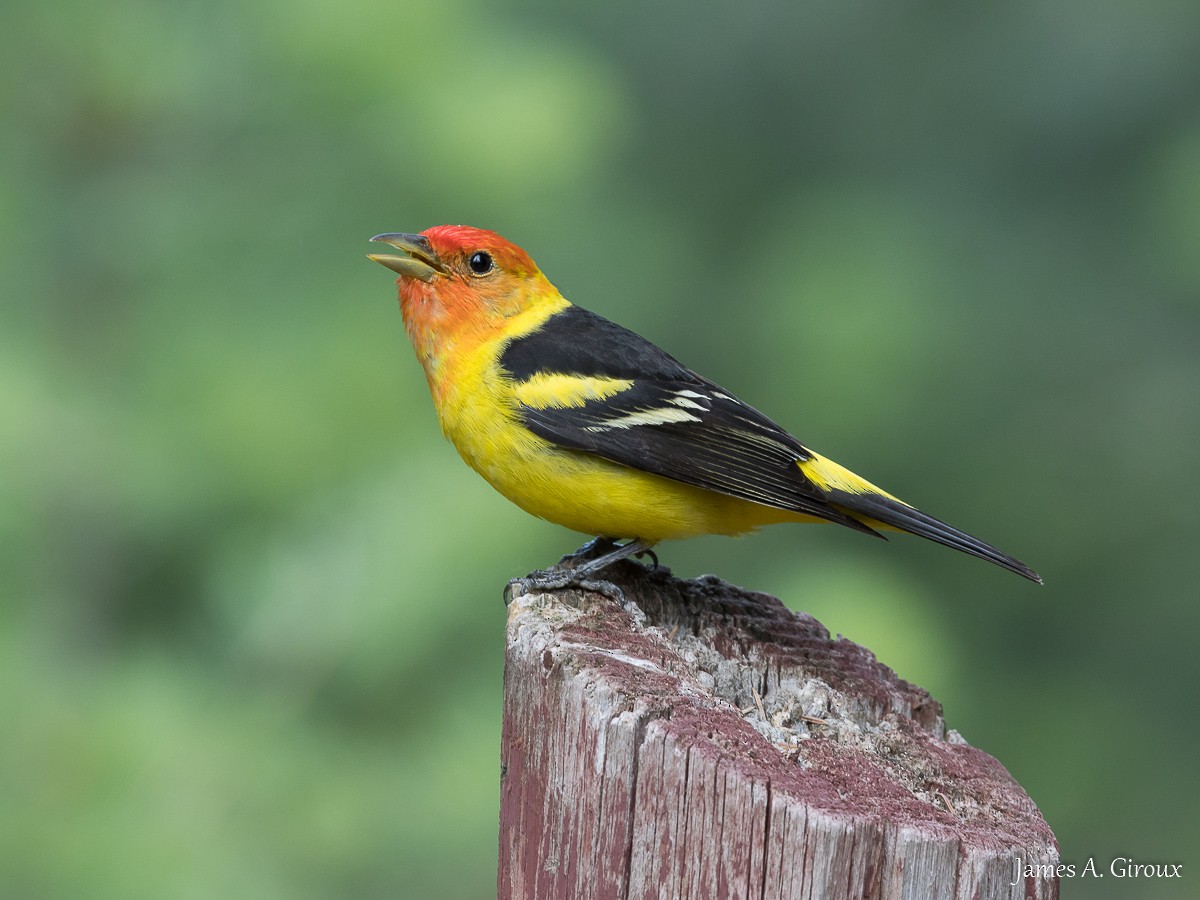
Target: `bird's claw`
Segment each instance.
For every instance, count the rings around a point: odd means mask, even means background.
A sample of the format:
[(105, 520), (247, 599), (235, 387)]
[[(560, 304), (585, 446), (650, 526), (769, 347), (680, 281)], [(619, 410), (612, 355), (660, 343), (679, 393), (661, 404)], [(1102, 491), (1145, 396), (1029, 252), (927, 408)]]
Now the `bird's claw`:
[(611, 582), (591, 577), (614, 563), (627, 558), (649, 555), (654, 562), (654, 568), (658, 568), (657, 556), (652, 551), (653, 542), (642, 539), (633, 539), (624, 544), (619, 544), (611, 538), (597, 536), (573, 553), (563, 557), (558, 564), (548, 570), (540, 570), (524, 578), (514, 579), (505, 588), (505, 605), (511, 604), (515, 588), (524, 591), (536, 590), (551, 591), (574, 587), (599, 593), (625, 606), (626, 600), (623, 591)]
[(624, 594), (619, 587), (608, 581), (586, 577), (586, 573), (579, 573), (570, 569), (556, 567), (549, 570), (540, 570), (526, 577), (512, 579), (506, 586), (504, 592), (504, 602), (507, 607), (517, 595), (537, 591), (555, 591), (567, 588), (575, 588), (599, 593), (621, 604), (626, 603)]
[(596, 592), (624, 606), (627, 602), (623, 591), (614, 583), (601, 579), (595, 579), (583, 578), (574, 583), (581, 589)]
[(635, 553), (634, 557), (640, 560), (647, 555), (652, 560), (652, 564), (649, 570), (654, 571), (660, 568), (660, 564), (657, 556), (653, 549), (648, 549)]

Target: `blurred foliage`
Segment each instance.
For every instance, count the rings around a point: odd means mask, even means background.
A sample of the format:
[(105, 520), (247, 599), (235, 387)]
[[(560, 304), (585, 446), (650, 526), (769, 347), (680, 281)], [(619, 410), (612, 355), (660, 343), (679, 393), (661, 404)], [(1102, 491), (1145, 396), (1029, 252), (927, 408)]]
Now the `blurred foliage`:
[[(1047, 577), (1046, 589), (914, 539), (877, 544), (834, 529), (777, 528), (741, 542), (711, 538), (662, 548), (662, 560), (685, 575), (711, 570), (809, 610), (945, 700), (949, 723), (1006, 764), (1043, 808), (1068, 859), (1196, 862), (1197, 598), (1195, 448), (1200, 445), (1200, 6), (1175, 3), (786, 4), (379, 2), (17, 2), (0, 9), (0, 556), (0, 895), (17, 899), (485, 897), (494, 891), (504, 580), (555, 559), (581, 539), (517, 512), (459, 463), (439, 437), (423, 380), (405, 342), (388, 274), (363, 259), (368, 235), (456, 221), (492, 227), (526, 247), (567, 295), (647, 334), (855, 470), (1025, 558)], [(1183, 897), (1180, 883), (1108, 880), (1063, 885), (1066, 897)]]

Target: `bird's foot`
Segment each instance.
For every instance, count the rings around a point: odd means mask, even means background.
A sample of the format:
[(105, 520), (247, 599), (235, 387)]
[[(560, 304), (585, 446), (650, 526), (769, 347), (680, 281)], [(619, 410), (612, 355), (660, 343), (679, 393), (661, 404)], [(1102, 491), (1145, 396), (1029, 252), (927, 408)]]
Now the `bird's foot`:
[(505, 587), (504, 596), (505, 606), (509, 605), (516, 595), (538, 591), (555, 591), (567, 588), (576, 588), (599, 593), (621, 604), (625, 604), (625, 597), (621, 589), (611, 582), (588, 577), (581, 567), (573, 569), (557, 566), (548, 570), (539, 570), (525, 577), (512, 579)]
[(597, 537), (562, 559), (551, 569), (538, 571), (524, 578), (513, 579), (505, 588), (505, 605), (509, 604), (517, 590), (525, 592), (532, 590), (557, 590), (568, 587), (595, 591), (624, 605), (625, 597), (621, 589), (611, 582), (591, 577), (614, 563), (632, 556), (650, 555), (657, 569), (658, 561), (652, 550), (653, 543), (642, 539), (631, 540), (620, 546), (611, 538)]

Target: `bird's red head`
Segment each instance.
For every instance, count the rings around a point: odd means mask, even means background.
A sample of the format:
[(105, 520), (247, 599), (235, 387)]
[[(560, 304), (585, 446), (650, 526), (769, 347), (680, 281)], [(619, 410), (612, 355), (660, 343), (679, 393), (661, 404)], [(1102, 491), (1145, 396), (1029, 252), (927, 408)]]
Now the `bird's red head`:
[(532, 306), (541, 296), (559, 296), (524, 250), (491, 231), (467, 226), (443, 225), (432, 227), (419, 234), (381, 234), (371, 240), (390, 244), (405, 255), (373, 254), (369, 257), (398, 273), (400, 304), (405, 326), (433, 386), (440, 359), (449, 352), (464, 352), (495, 330), (498, 323)]
[(517, 278), (527, 276), (538, 272), (536, 265), (524, 250), (492, 231), (469, 226), (455, 225), (433, 226), (422, 233), (445, 266), (464, 276), (480, 276), (488, 274), (485, 266), (481, 260), (472, 261), (476, 253), (487, 254), (491, 259), (494, 269)]

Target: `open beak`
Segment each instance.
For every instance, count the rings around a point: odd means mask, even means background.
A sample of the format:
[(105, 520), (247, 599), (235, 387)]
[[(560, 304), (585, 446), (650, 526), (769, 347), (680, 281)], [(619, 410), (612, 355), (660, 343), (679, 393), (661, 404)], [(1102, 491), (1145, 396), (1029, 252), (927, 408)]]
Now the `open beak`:
[(403, 276), (418, 279), (425, 282), (433, 282), (438, 275), (444, 274), (448, 271), (425, 236), (417, 234), (397, 233), (386, 233), (374, 236), (369, 240), (388, 244), (406, 254), (401, 256), (386, 254), (368, 254), (368, 258), (379, 263)]

